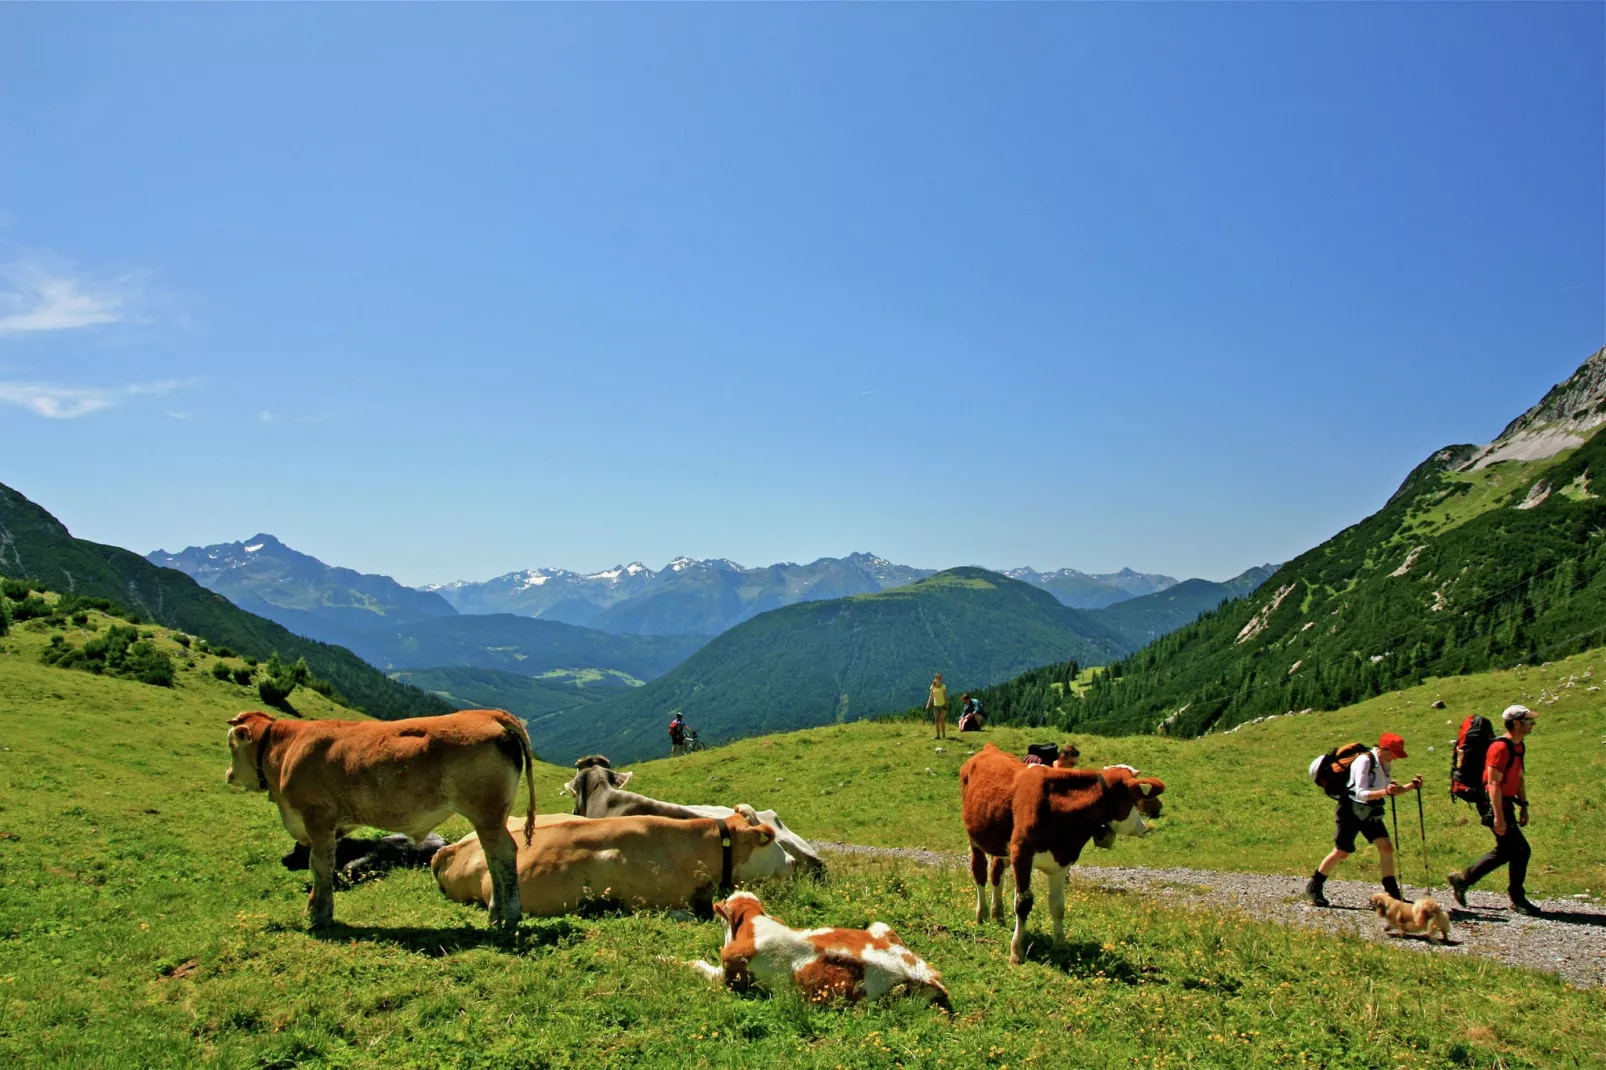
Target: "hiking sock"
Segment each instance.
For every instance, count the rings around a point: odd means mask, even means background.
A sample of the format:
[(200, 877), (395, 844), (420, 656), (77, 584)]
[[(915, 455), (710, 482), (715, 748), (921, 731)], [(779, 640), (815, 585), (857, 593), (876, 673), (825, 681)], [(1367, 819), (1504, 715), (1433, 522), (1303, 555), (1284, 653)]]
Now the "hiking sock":
[(1381, 879), (1382, 886), (1387, 893), (1394, 898), (1402, 900), (1404, 899), (1401, 889), (1397, 880), (1394, 876), (1386, 876)]

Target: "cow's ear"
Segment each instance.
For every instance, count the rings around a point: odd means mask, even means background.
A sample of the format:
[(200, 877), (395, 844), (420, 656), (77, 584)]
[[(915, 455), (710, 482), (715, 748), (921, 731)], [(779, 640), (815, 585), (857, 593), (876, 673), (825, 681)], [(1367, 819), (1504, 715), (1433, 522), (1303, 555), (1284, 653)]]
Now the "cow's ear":
[(251, 742), (251, 737), (250, 729), (242, 724), (237, 724), (229, 730), (229, 741), (232, 747)]
[(231, 726), (236, 726), (242, 724), (250, 714), (247, 712), (241, 712), (227, 722)]
[(613, 786), (617, 788), (622, 788), (630, 781), (633, 776), (633, 771), (618, 772), (609, 770), (609, 779)]
[(713, 905), (713, 910), (716, 915), (729, 922), (730, 918), (729, 912), (727, 911), (723, 902), (716, 901)]
[(765, 824), (758, 826), (756, 830), (759, 835), (759, 842), (760, 846), (769, 844), (775, 837), (774, 829), (770, 826)]
[(1146, 797), (1150, 795), (1153, 785), (1146, 781), (1139, 781), (1138, 785), (1142, 795)]

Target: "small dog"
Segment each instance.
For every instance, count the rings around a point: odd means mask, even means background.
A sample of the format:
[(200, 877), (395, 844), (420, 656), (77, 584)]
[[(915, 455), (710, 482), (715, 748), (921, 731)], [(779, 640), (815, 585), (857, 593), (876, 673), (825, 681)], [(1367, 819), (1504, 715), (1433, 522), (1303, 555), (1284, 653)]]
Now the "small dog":
[(1397, 931), (1403, 934), (1427, 933), (1430, 942), (1437, 931), (1440, 943), (1448, 943), (1450, 930), (1448, 913), (1429, 895), (1413, 903), (1394, 898), (1386, 893), (1380, 892), (1371, 896), (1371, 905), (1380, 917), (1385, 919), (1385, 932)]

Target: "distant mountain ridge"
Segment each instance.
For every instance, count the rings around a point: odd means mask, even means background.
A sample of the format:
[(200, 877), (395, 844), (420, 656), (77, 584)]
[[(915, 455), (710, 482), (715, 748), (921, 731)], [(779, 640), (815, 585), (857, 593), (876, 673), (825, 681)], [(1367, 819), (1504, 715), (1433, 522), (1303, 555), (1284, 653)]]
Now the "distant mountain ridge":
[(1049, 591), (1064, 604), (1080, 609), (1103, 608), (1133, 598), (1152, 594), (1176, 585), (1179, 581), (1167, 575), (1138, 573), (1128, 567), (1110, 574), (1090, 574), (1069, 568), (1063, 568), (1047, 573), (1039, 573), (1029, 567), (1004, 570), (1003, 575), (1035, 585)]
[(265, 659), (276, 652), (289, 660), (304, 657), (313, 675), (329, 680), (343, 697), (375, 717), (394, 718), (444, 713), (453, 708), (437, 696), (391, 681), (349, 650), (300, 637), (277, 623), (244, 610), (182, 572), (155, 565), (132, 551), (75, 538), (58, 519), (17, 491), (0, 484), (0, 574), (40, 580), (56, 590), (109, 599), (144, 614), (158, 624), (195, 635), (247, 655)]
[(1086, 665), (1101, 664), (1127, 649), (1087, 613), (1067, 607), (1043, 589), (978, 568), (957, 568), (903, 586), (841, 598), (801, 602), (764, 613), (729, 630), (660, 679), (628, 692), (616, 692), (596, 704), (532, 720), (531, 730), (542, 753), (560, 761), (587, 751), (601, 751), (621, 761), (639, 758), (658, 750), (669, 710), (680, 708), (703, 737), (713, 742), (867, 716), (923, 704), (933, 671), (944, 671), (954, 704), (962, 690), (1001, 681), (1034, 665), (1073, 657)]

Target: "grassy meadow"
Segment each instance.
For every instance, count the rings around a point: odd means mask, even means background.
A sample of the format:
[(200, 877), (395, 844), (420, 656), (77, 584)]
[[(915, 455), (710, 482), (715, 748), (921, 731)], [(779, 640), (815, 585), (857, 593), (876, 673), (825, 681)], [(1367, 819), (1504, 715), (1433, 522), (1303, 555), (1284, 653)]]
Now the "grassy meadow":
[[(289, 843), (266, 797), (225, 787), (224, 720), (256, 704), (254, 692), (211, 675), (212, 658), (185, 652), (159, 629), (150, 629), (180, 667), (173, 689), (40, 665), (49, 630), (28, 621), (0, 640), (0, 1057), (23, 1066), (144, 1066), (933, 1067), (1286, 1067), (1593, 1066), (1606, 1046), (1606, 995), (1470, 957), (1421, 955), (1249, 921), (1231, 914), (1178, 910), (1073, 884), (1066, 945), (1039, 939), (1026, 966), (1007, 966), (1007, 928), (974, 925), (968, 875), (894, 861), (834, 859), (830, 882), (760, 888), (771, 909), (793, 925), (887, 923), (943, 972), (957, 1006), (954, 1020), (909, 1003), (823, 1009), (786, 998), (739, 998), (705, 986), (675, 959), (717, 956), (719, 927), (657, 913), (527, 920), (515, 944), (493, 940), (481, 911), (444, 901), (427, 872), (404, 872), (337, 894), (336, 927), (316, 936), (304, 926), (305, 877), (278, 864)], [(642, 766), (638, 786), (657, 795), (775, 804), (805, 836), (958, 849), (954, 773), (964, 749), (956, 738), (940, 756), (914, 724), (827, 728)], [(1264, 770), (1302, 764), (1318, 724), (1367, 726), (1396, 715), (1361, 708), (1351, 714), (1295, 719), (1189, 745), (1154, 739), (1081, 741), (1093, 760), (1133, 759), (1171, 779), (1174, 804), (1154, 836), (1096, 860), (1158, 862), (1178, 839), (1194, 864), (1255, 866), (1277, 850), (1251, 837), (1261, 826), (1201, 804), (1227, 793), (1205, 787), (1231, 771), (1264, 815), (1315, 790), (1261, 776)], [(1562, 807), (1545, 803), (1543, 745), (1593, 718), (1580, 690), (1552, 707), (1534, 740), (1537, 862), (1568, 841), (1539, 839)], [(1281, 814), (1319, 845), (1325, 823), (1320, 801)], [(562, 769), (539, 769), (542, 808), (557, 809)], [(308, 717), (340, 714), (321, 696), (298, 690), (291, 700)], [(1587, 809), (1574, 794), (1575, 836), (1599, 831), (1599, 802)], [(1555, 884), (1588, 879), (1583, 865), (1544, 876)], [(985, 734), (1014, 746), (1024, 733)]]
[[(958, 769), (970, 752), (989, 742), (1022, 754), (1029, 742), (1074, 739), (1087, 767), (1126, 762), (1166, 781), (1165, 810), (1154, 834), (1140, 841), (1123, 840), (1110, 852), (1092, 850), (1082, 859), (1091, 864), (1183, 866), (1306, 876), (1331, 846), (1334, 805), (1307, 779), (1308, 762), (1333, 745), (1357, 739), (1372, 743), (1383, 730), (1402, 733), (1411, 756), (1393, 767), (1397, 780), (1424, 775), (1424, 816), (1434, 883), (1487, 850), (1491, 840), (1471, 808), (1448, 799), (1450, 752), (1461, 719), (1478, 711), (1494, 719), (1514, 700), (1538, 710), (1540, 722), (1529, 741), (1527, 776), (1532, 801), (1530, 895), (1606, 894), (1606, 691), (1590, 691), (1594, 678), (1606, 683), (1606, 652), (1597, 650), (1544, 666), (1437, 680), (1333, 712), (1284, 717), (1191, 741), (1149, 736), (1056, 735), (1051, 729), (996, 728), (935, 742), (929, 722), (856, 723), (749, 740), (689, 756), (640, 764), (631, 787), (648, 794), (687, 802), (744, 801), (775, 808), (801, 834), (828, 840), (961, 851), (966, 847), (958, 809)], [(1406, 884), (1420, 887), (1424, 875), (1416, 799), (1398, 798), (1401, 864)], [(1341, 877), (1375, 879), (1376, 852), (1364, 848), (1344, 864)], [(1503, 890), (1493, 877), (1485, 890)]]

